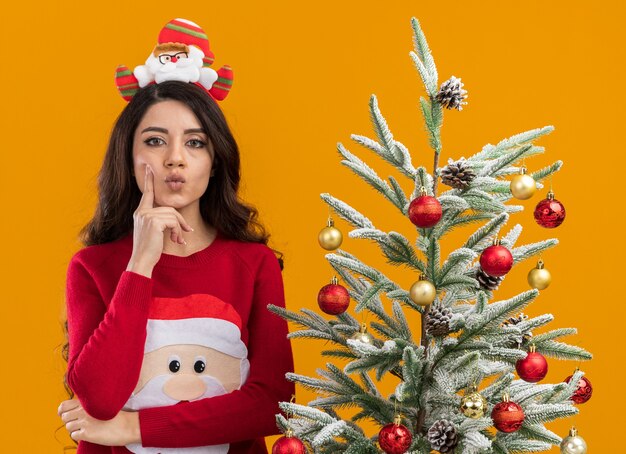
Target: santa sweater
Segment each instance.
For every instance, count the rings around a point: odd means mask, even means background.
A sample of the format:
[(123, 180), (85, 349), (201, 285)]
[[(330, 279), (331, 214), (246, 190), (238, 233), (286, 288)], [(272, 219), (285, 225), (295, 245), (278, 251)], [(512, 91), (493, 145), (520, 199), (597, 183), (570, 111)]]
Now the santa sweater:
[[(268, 311), (267, 304), (285, 307), (283, 282), (279, 263), (272, 250), (262, 243), (244, 242), (226, 238), (220, 232), (209, 246), (186, 257), (162, 253), (150, 278), (126, 269), (132, 254), (133, 233), (113, 242), (85, 247), (74, 254), (68, 265), (66, 295), (69, 342), (67, 381), (87, 413), (96, 419), (107, 420), (117, 415), (133, 392), (140, 374), (147, 332), (148, 311), (152, 297), (181, 297), (197, 293), (212, 295), (232, 305), (242, 319), (241, 339), (248, 348), (249, 376), (241, 388), (227, 394), (160, 407), (138, 409), (142, 446), (147, 447), (191, 447), (230, 443), (229, 454), (248, 454), (267, 453), (263, 437), (278, 433), (275, 420), (279, 401), (289, 401), (295, 386), (285, 379), (285, 373), (293, 370), (293, 361), (286, 320)], [(124, 447), (110, 447), (79, 441), (78, 454), (131, 452)]]

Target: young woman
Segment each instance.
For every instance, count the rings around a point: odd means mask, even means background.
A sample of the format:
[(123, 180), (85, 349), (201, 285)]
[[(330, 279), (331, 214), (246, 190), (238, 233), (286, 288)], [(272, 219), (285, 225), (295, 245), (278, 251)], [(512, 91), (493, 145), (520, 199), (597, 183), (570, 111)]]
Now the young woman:
[(167, 448), (188, 448), (195, 453), (267, 453), (263, 437), (278, 433), (275, 422), (279, 401), (289, 401), (295, 387), (284, 376), (294, 368), (286, 321), (265, 309), (269, 303), (285, 307), (281, 261), (267, 245), (268, 235), (257, 220), (257, 210), (239, 201), (240, 161), (239, 150), (216, 100), (196, 84), (169, 80), (139, 89), (116, 121), (99, 178), (99, 200), (95, 216), (81, 232), (85, 246), (70, 259), (67, 276), (67, 372), (64, 380), (72, 398), (61, 403), (58, 412), (72, 438), (78, 442), (78, 453), (152, 452), (186, 452)]

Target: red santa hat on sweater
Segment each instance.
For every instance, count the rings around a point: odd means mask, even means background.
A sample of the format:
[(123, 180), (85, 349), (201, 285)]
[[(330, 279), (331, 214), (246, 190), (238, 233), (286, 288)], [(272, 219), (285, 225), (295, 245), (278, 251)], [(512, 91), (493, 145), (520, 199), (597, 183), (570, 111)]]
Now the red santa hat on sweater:
[(192, 294), (181, 298), (172, 298), (154, 297), (149, 310), (147, 329), (147, 335), (144, 353), (150, 352), (165, 346), (191, 344), (209, 347), (233, 357), (242, 359), (247, 358), (247, 348), (241, 339), (241, 319), (239, 315), (231, 305), (214, 296), (206, 294)]

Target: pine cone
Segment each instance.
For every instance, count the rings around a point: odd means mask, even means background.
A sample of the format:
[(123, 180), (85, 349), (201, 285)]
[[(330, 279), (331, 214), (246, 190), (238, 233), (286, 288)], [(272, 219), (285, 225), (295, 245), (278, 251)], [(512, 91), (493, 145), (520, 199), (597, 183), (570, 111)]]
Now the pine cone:
[(447, 420), (442, 419), (435, 422), (428, 431), (427, 438), (430, 443), (432, 448), (442, 453), (452, 452), (458, 443), (458, 436), (454, 424)]
[(460, 79), (453, 76), (448, 80), (441, 84), (441, 86), (435, 98), (442, 106), (448, 109), (456, 108), (458, 110), (462, 110), (462, 106), (468, 103), (463, 101), (467, 96), (467, 91), (462, 88), (463, 84)]
[(481, 288), (487, 290), (496, 290), (502, 281), (504, 277), (502, 276), (492, 276), (488, 274), (479, 266), (476, 273), (476, 278), (478, 281)]
[(438, 305), (432, 305), (426, 315), (426, 332), (432, 336), (444, 336), (450, 332), (450, 321), (452, 313), (449, 308)]
[(459, 189), (466, 189), (471, 181), (476, 177), (476, 175), (471, 167), (467, 163), (466, 158), (462, 158), (456, 162), (451, 159), (448, 160), (448, 165), (441, 170), (441, 182), (449, 186)]
[[(520, 336), (508, 345), (506, 347), (512, 348), (528, 344), (532, 338), (532, 331), (525, 331), (527, 332), (522, 332), (521, 336)], [(505, 326), (516, 325), (525, 320), (529, 317), (520, 312), (520, 315), (516, 317), (511, 317), (503, 322), (502, 325)]]

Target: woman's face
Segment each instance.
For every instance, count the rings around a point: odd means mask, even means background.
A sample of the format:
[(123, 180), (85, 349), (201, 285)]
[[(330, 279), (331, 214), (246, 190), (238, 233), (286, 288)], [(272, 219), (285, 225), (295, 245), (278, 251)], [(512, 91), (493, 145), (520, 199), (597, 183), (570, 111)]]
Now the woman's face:
[[(154, 174), (154, 206), (169, 206), (179, 209), (197, 202), (208, 186), (214, 155), (214, 151), (206, 133), (202, 131), (202, 127), (192, 110), (183, 103), (175, 100), (165, 100), (150, 106), (135, 131), (133, 146), (133, 161), (134, 173), (139, 187), (143, 192), (145, 176), (145, 165), (149, 164)], [(184, 179), (182, 183), (168, 182), (174, 176)]]

